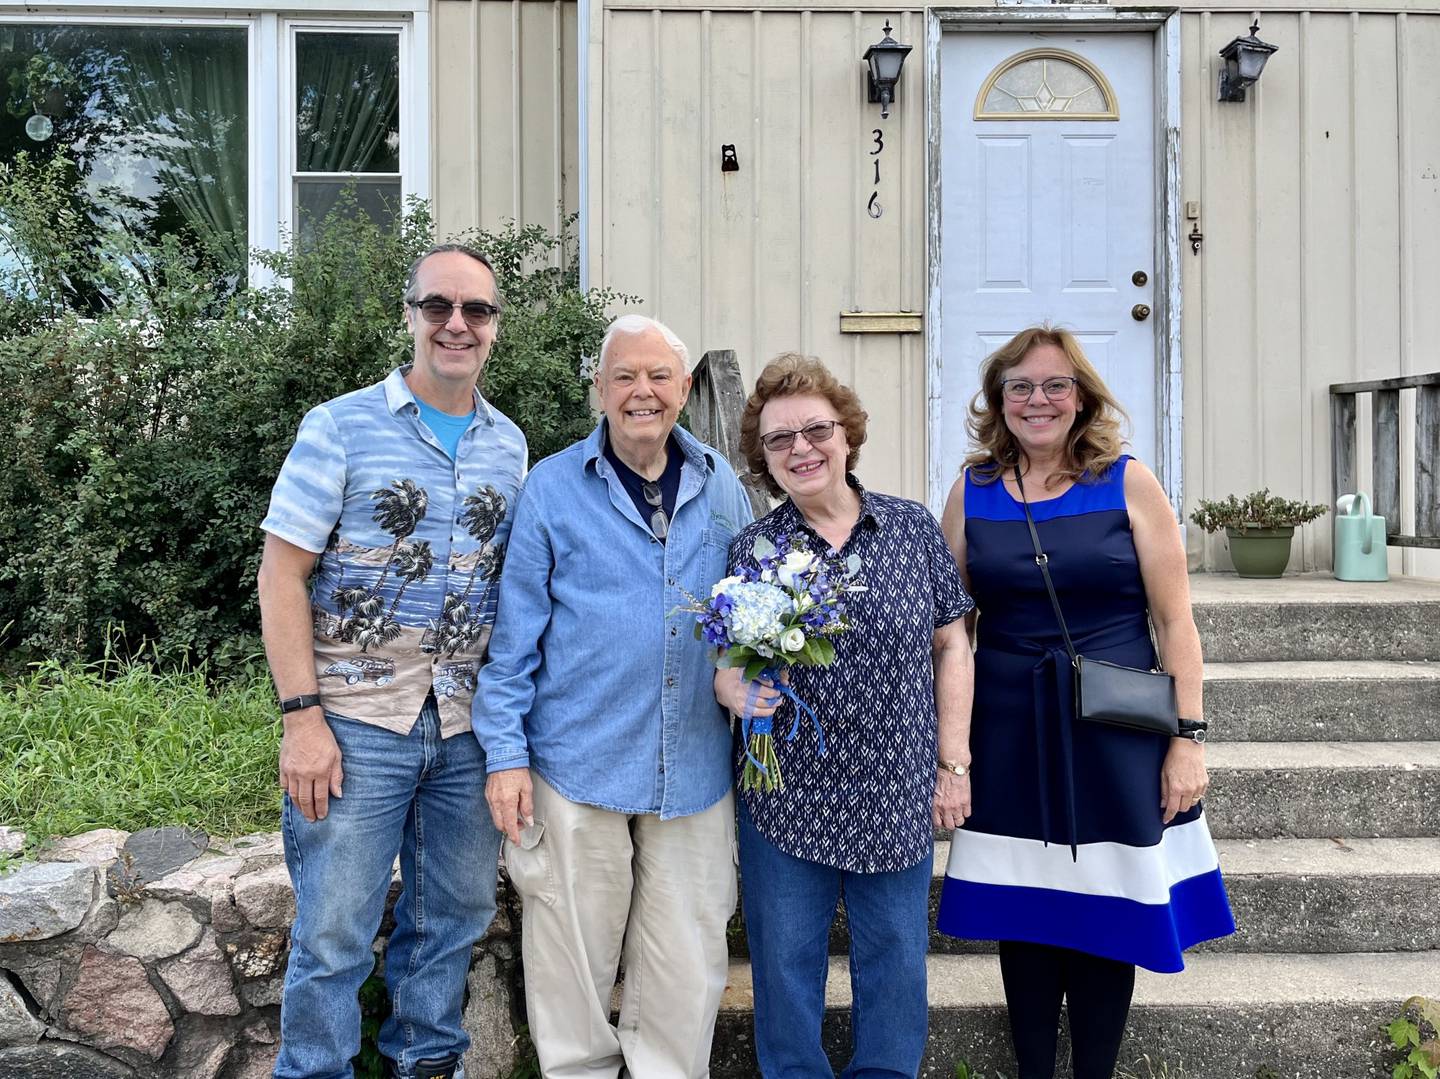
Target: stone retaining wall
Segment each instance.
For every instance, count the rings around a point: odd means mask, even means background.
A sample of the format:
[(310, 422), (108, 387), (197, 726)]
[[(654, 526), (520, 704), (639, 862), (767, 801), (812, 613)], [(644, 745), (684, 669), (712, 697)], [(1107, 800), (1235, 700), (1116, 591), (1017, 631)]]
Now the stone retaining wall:
[[(277, 833), (216, 842), (184, 829), (154, 829), (133, 834), (104, 830), (53, 842), (35, 858), (0, 876), (0, 1079), (268, 1079), (278, 1049), (279, 1003), (295, 905)], [(514, 1067), (517, 942), (510, 935), (517, 908), (507, 882), (501, 881), (500, 914), (472, 958), (465, 1023), (474, 1043), (465, 1061), (469, 1079), (501, 1079)], [(18, 849), (21, 838), (0, 827), (0, 852)], [(391, 920), (388, 913), (375, 945), (380, 963)]]

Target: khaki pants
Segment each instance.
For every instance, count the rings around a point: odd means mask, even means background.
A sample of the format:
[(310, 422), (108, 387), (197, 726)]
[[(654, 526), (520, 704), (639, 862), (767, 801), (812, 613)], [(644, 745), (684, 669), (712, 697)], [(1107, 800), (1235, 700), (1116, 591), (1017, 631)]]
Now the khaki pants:
[[(714, 1026), (728, 966), (726, 927), (736, 904), (735, 832), (733, 794), (701, 813), (662, 822), (657, 815), (618, 813), (568, 801), (533, 772), (535, 823), (522, 832), (520, 846), (504, 842), (507, 869), (523, 901), (523, 960), (530, 1031), (545, 1079), (600, 1076), (615, 1079), (624, 1067), (634, 1079), (703, 1079), (707, 1076)], [(610, 1021), (611, 998), (621, 957), (625, 970), (618, 1030)]]

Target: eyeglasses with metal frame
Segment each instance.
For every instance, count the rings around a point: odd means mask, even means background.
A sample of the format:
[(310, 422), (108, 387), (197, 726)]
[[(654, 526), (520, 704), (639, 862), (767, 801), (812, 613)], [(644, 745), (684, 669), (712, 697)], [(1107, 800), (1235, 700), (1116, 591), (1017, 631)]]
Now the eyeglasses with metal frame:
[(499, 313), (499, 308), (483, 301), (469, 301), (461, 303), (455, 303), (442, 299), (433, 297), (417, 301), (409, 301), (410, 306), (418, 310), (425, 321), (433, 325), (444, 325), (450, 321), (454, 309), (458, 307), (465, 323), (472, 328), (488, 326)]
[(826, 441), (831, 438), (837, 425), (841, 425), (839, 420), (823, 420), (813, 422), (798, 430), (786, 429), (778, 429), (761, 436), (760, 440), (765, 450), (772, 452), (781, 452), (791, 449), (797, 435), (803, 435), (808, 443), (812, 446)]
[[(1070, 397), (1079, 381), (1076, 376), (1056, 376), (1046, 379), (1038, 384), (1047, 400), (1052, 402), (1065, 400)], [(1032, 396), (1037, 384), (1032, 380), (1020, 378), (1007, 378), (1000, 381), (1002, 392), (1007, 400), (1018, 403), (1028, 401)]]
[(649, 522), (652, 532), (657, 539), (664, 540), (668, 536), (669, 519), (663, 508), (663, 498), (661, 490), (658, 484), (652, 481), (648, 481), (642, 484), (642, 494), (647, 504), (652, 507), (652, 511)]

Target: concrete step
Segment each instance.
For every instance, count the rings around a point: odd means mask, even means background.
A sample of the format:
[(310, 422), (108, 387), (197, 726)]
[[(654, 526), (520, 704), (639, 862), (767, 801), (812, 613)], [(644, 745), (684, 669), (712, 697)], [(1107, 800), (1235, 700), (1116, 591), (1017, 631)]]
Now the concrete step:
[(1440, 838), (1326, 839), (1218, 840), (1217, 847), (1237, 925), (1236, 935), (1201, 946), (1203, 951), (1340, 953), (1440, 951)]
[[(1199, 950), (1211, 952), (1326, 953), (1440, 950), (1440, 921), (1433, 916), (1440, 907), (1440, 838), (1416, 839), (1305, 839), (1219, 840), (1217, 846), (1238, 928), (1235, 935), (1201, 945)], [(931, 951), (940, 954), (993, 954), (995, 942), (958, 940), (933, 929), (950, 848), (947, 840), (936, 842), (930, 907)], [(830, 935), (831, 954), (847, 954), (849, 943), (847, 918), (842, 905)], [(741, 915), (737, 915), (730, 937), (732, 957), (748, 955)]]
[(1236, 741), (1387, 741), (1440, 740), (1440, 663), (1415, 661), (1321, 661), (1206, 663), (1204, 689), (1205, 711), (1216, 739)]
[(1402, 742), (1215, 742), (1206, 747), (1211, 786), (1206, 802), (1212, 833), (1217, 838), (1426, 837), (1440, 835), (1440, 741)]
[[(1156, 1074), (1211, 1079), (1247, 1079), (1266, 1065), (1279, 1077), (1359, 1077), (1386, 1074), (1382, 1024), (1394, 1018), (1400, 1002), (1413, 994), (1440, 995), (1440, 952), (1404, 954), (1282, 955), (1195, 954), (1181, 975), (1158, 975), (1138, 970), (1134, 1002), (1120, 1060), (1127, 1065), (1148, 1054)], [(936, 955), (929, 956), (930, 1035), (921, 1075), (950, 1078), (961, 1059), (990, 1077), (996, 1070), (1015, 1075), (997, 960), (994, 956)], [(753, 998), (748, 961), (733, 962), (716, 1029), (711, 1075), (717, 1079), (751, 1079), (759, 1074), (753, 1055), (752, 1022)], [(830, 962), (823, 1040), (836, 1068), (844, 1065), (850, 1046), (850, 991), (847, 959), (835, 956)]]
[(1207, 661), (1218, 663), (1305, 660), (1440, 660), (1440, 581), (1404, 577), (1377, 583), (1342, 583), (1326, 575), (1300, 575), (1271, 580), (1244, 579), (1222, 574), (1195, 574), (1190, 577), (1193, 609)]

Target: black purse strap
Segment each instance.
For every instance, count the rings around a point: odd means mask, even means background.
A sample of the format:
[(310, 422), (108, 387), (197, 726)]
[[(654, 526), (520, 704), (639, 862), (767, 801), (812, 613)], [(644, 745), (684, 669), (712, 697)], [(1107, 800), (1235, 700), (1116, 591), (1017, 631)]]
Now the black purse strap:
[(1020, 493), (1022, 505), (1035, 553), (1035, 561), (1043, 576), (1045, 585), (1064, 639), (1066, 649), (1073, 663), (1078, 663), (1078, 656), (1070, 636), (1048, 568), (1048, 555), (1043, 550), (1025, 492), (1018, 463), (1014, 469), (1014, 478)]

